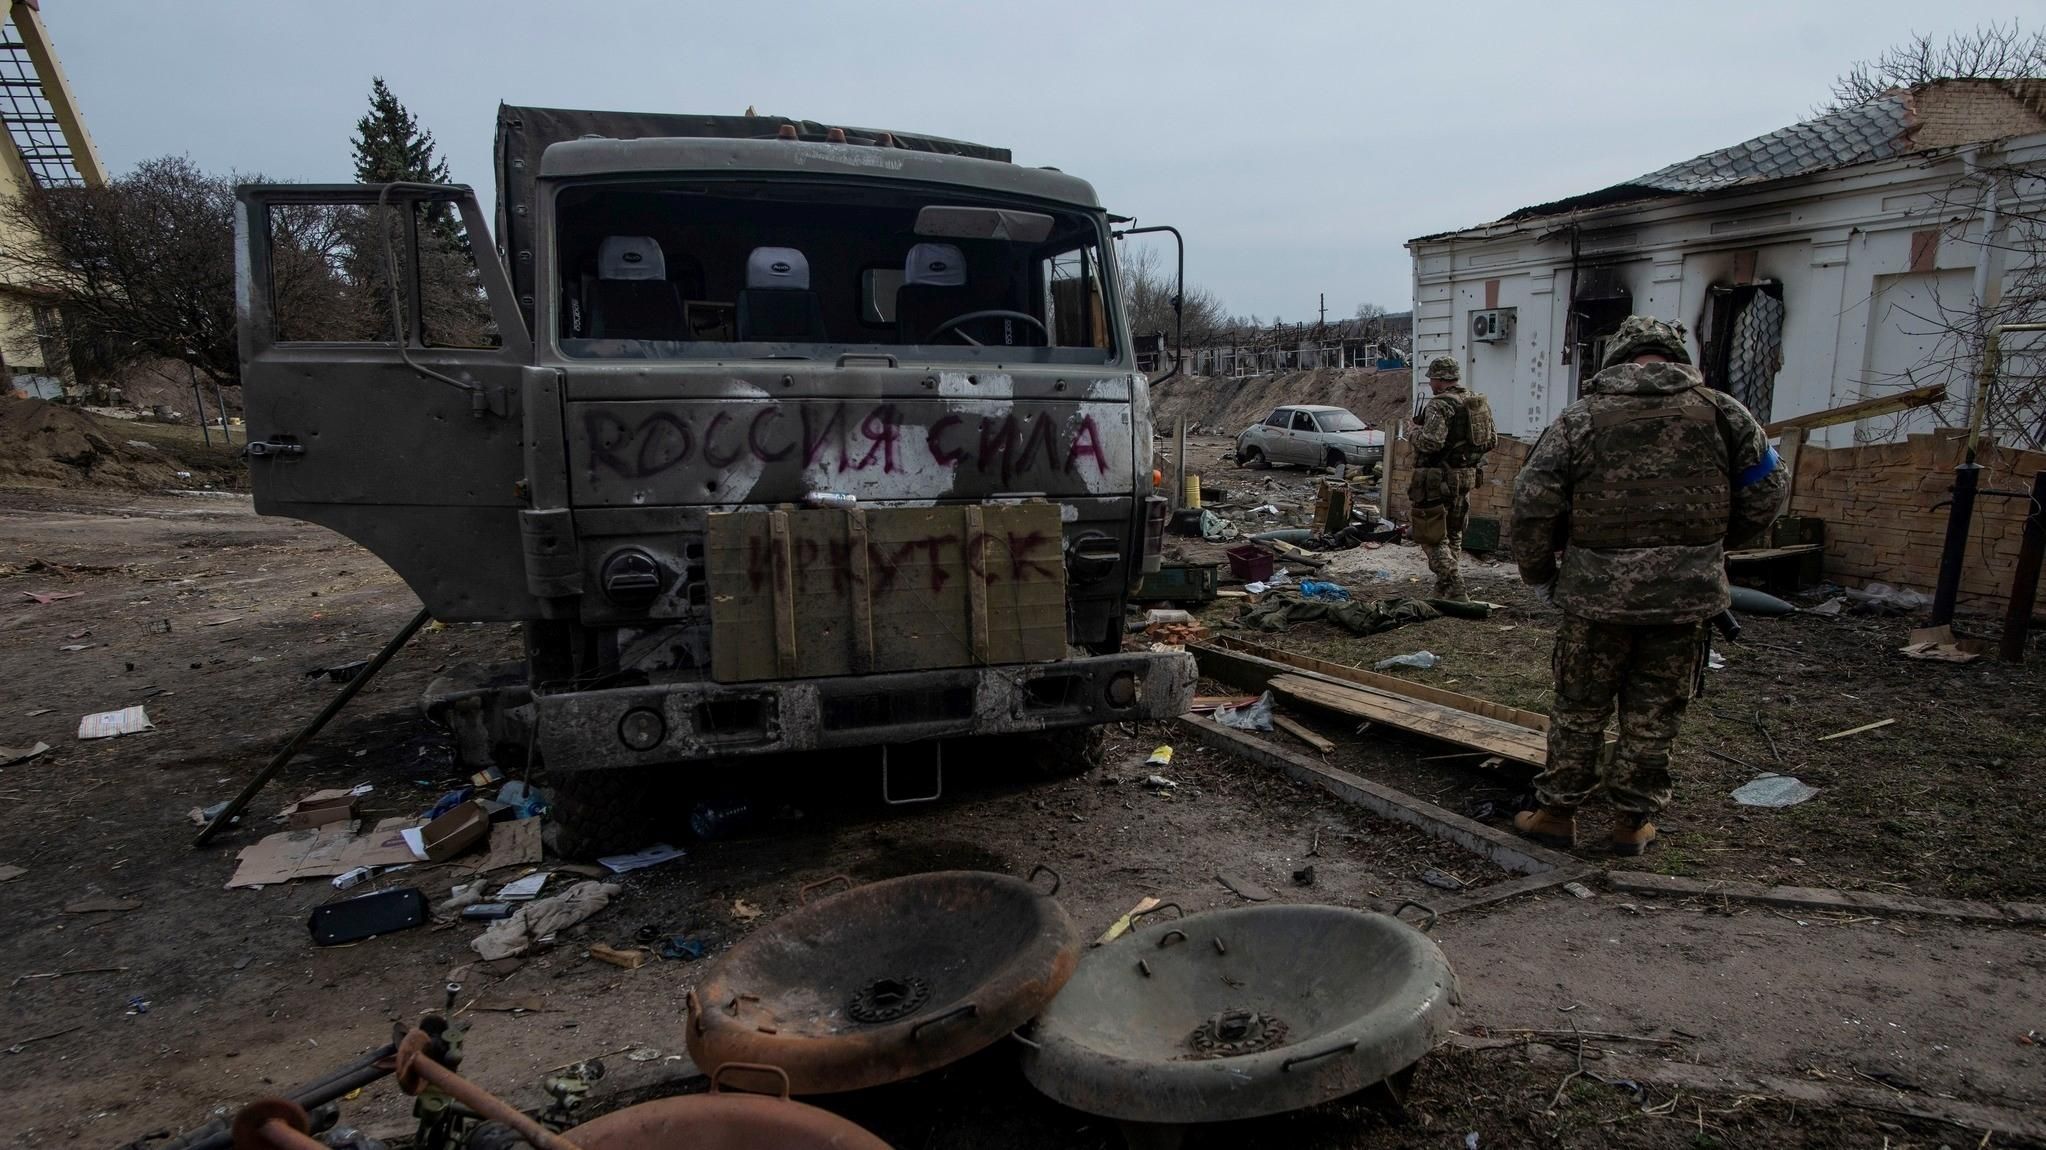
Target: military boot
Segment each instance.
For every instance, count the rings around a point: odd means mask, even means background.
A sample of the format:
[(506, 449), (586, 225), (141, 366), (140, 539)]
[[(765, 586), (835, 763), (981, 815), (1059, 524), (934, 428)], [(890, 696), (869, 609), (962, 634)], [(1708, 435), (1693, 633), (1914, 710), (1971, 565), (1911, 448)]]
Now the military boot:
[(1570, 808), (1543, 806), (1535, 810), (1519, 812), (1513, 819), (1514, 829), (1523, 836), (1543, 845), (1563, 849), (1570, 849), (1575, 845), (1576, 821), (1575, 810)]
[(1469, 600), (1467, 590), (1460, 576), (1437, 580), (1434, 598), (1460, 602)]
[(1648, 814), (1622, 811), (1617, 813), (1611, 833), (1612, 850), (1617, 855), (1631, 857), (1641, 855), (1651, 846), (1659, 834)]

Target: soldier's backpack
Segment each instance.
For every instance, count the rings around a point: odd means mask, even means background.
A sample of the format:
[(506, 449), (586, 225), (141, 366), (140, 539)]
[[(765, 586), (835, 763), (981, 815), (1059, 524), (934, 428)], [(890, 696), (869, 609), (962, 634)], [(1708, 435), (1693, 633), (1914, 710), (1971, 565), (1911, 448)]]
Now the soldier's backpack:
[(1450, 438), (1453, 446), (1446, 452), (1448, 465), (1466, 468), (1480, 466), (1485, 455), (1496, 447), (1498, 439), (1495, 425), (1488, 401), (1481, 395), (1474, 392), (1466, 395), (1458, 406), (1457, 426), (1453, 426)]

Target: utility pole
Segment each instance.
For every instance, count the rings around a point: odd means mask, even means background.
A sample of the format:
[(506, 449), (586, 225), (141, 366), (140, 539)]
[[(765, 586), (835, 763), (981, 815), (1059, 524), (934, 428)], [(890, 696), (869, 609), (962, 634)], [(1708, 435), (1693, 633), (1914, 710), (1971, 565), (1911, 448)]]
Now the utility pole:
[(1325, 293), (1318, 293), (1320, 319), (1319, 323), (1324, 327), (1326, 320), (1326, 314)]

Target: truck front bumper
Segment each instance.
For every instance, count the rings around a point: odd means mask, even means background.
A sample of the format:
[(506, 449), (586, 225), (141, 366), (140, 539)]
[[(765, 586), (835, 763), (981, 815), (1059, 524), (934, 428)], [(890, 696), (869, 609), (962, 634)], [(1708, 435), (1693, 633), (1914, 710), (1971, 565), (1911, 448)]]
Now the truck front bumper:
[(939, 738), (1025, 733), (1102, 723), (1175, 717), (1191, 707), (1197, 673), (1193, 657), (1183, 652), (1137, 652), (1037, 664), (952, 668), (840, 677), (729, 684), (698, 682), (660, 684), (535, 696), (536, 742), (551, 771), (654, 765), (728, 757), (881, 745)]

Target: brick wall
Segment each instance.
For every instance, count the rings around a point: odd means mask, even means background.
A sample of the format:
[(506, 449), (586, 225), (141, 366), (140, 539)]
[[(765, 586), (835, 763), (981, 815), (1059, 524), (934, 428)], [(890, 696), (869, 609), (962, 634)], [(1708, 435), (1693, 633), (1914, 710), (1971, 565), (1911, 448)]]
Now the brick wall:
[[(1481, 485), (1472, 493), (1472, 515), (1495, 518), (1499, 521), (1502, 552), (1507, 543), (1513, 483), (1532, 446), (1529, 442), (1502, 435), (1493, 451), (1486, 457)], [(1401, 439), (1392, 444), (1386, 513), (1396, 521), (1405, 522), (1409, 514), (1408, 490), (1413, 464), (1413, 452), (1410, 440)]]
[[(1936, 585), (1948, 509), (1933, 506), (1946, 498), (1965, 446), (1965, 432), (1944, 429), (1911, 436), (1904, 442), (1831, 449), (1803, 447), (1788, 513), (1823, 518), (1826, 526), (1826, 576), (1851, 587), (1877, 581), (1930, 593)], [(1979, 497), (1965, 561), (1959, 603), (1964, 608), (2000, 611), (2006, 604), (2027, 508), (2027, 500)], [(2046, 453), (1988, 447), (1978, 452), (1981, 489), (2027, 490), (2035, 473), (2046, 469)]]
[[(1911, 436), (1904, 442), (1831, 449), (1807, 446), (1801, 450), (1795, 488), (1786, 513), (1824, 519), (1826, 536), (1825, 576), (1850, 587), (1878, 581), (1931, 594), (1936, 584), (1948, 510), (1933, 506), (1947, 498), (1954, 469), (1964, 453), (1965, 431), (1945, 430)], [(1965, 609), (2001, 611), (2006, 603), (2022, 534), (2027, 500), (1979, 497), (1964, 568), (1959, 605)], [(1473, 493), (1472, 514), (1499, 518), (1503, 548), (1507, 533), (1513, 482), (1532, 445), (1527, 442), (1503, 436), (1486, 463), (1483, 484)], [(1977, 455), (1983, 467), (1979, 488), (2013, 491), (2028, 490), (2034, 474), (2046, 469), (2046, 453), (2004, 449), (1989, 443)], [(1404, 522), (1409, 514), (1407, 491), (1414, 457), (1409, 441), (1392, 444), (1387, 515)]]

